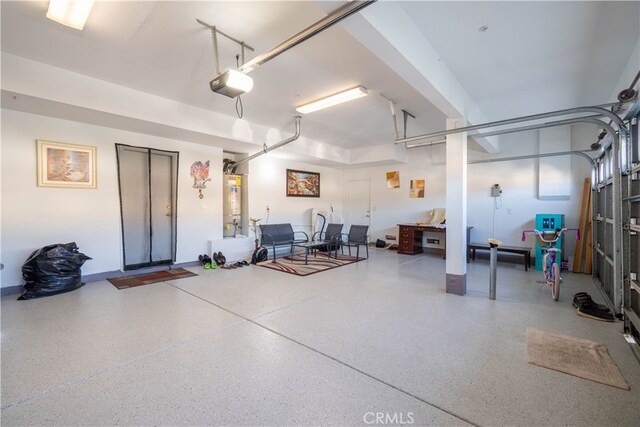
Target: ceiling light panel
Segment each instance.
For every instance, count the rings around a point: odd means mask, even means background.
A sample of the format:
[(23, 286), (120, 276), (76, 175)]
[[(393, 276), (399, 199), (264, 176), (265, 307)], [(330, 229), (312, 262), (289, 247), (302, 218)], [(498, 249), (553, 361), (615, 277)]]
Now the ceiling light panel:
[(61, 24), (75, 29), (82, 30), (90, 13), (94, 3), (94, 0), (50, 0), (46, 17)]
[(366, 96), (368, 93), (367, 89), (362, 86), (356, 87), (307, 104), (297, 107), (296, 111), (303, 114), (307, 114), (316, 111), (336, 105), (356, 99)]

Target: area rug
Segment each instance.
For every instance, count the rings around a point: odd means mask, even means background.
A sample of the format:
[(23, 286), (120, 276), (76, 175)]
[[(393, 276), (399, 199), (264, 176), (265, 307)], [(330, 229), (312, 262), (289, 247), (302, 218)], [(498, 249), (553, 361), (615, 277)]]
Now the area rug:
[(107, 280), (120, 290), (155, 283), (195, 276), (198, 275), (182, 268), (176, 268), (178, 269), (163, 270), (151, 273), (131, 276), (126, 276), (114, 278), (108, 278)]
[(324, 253), (319, 253), (314, 256), (311, 253), (308, 257), (308, 265), (304, 264), (304, 255), (300, 255), (286, 256), (282, 258), (278, 258), (275, 262), (269, 260), (259, 263), (258, 266), (288, 273), (300, 276), (305, 276), (335, 268), (354, 263), (358, 261), (362, 261), (365, 258), (360, 258), (356, 261), (356, 257), (344, 255), (338, 255), (338, 259), (329, 256)]
[(533, 328), (527, 328), (527, 350), (528, 362), (532, 364), (622, 389), (629, 390), (628, 384), (611, 358), (605, 345), (592, 341), (548, 332)]

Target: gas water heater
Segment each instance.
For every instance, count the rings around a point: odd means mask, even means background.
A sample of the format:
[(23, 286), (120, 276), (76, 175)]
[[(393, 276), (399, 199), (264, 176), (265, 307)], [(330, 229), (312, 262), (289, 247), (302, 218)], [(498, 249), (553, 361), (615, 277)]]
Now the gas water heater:
[(223, 237), (236, 237), (237, 234), (241, 234), (242, 200), (242, 175), (224, 175), (223, 184), (223, 222), (224, 226), (223, 231)]

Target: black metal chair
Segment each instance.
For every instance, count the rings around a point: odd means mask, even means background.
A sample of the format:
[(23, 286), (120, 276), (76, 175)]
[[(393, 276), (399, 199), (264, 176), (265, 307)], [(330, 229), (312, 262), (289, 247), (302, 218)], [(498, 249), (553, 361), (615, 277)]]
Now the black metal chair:
[(369, 255), (368, 250), (367, 234), (368, 230), (368, 225), (351, 225), (350, 229), (348, 234), (344, 233), (341, 235), (347, 237), (346, 241), (343, 238), (340, 243), (341, 245), (341, 253), (345, 253), (343, 249), (345, 246), (349, 248), (349, 255), (351, 255), (351, 247), (356, 247), (356, 259), (359, 259), (359, 247), (364, 245), (366, 249), (367, 259)]
[(340, 245), (341, 237), (342, 233), (343, 224), (334, 224), (330, 223), (327, 226), (325, 231), (315, 232), (312, 237), (312, 241), (317, 242), (322, 242), (326, 243), (326, 247), (322, 247), (321, 250), (328, 252), (330, 255), (330, 252), (335, 251), (336, 257), (337, 259), (337, 251)]
[[(260, 224), (259, 226), (261, 230), (261, 245), (265, 247), (272, 246), (274, 263), (276, 259), (276, 247), (289, 247), (290, 251), (290, 254), (293, 254), (293, 248), (295, 243), (304, 243), (309, 241), (308, 236), (305, 232), (299, 231), (294, 231), (291, 224), (287, 223), (282, 224)], [(300, 238), (296, 239), (295, 234), (297, 233), (304, 235), (304, 238)]]

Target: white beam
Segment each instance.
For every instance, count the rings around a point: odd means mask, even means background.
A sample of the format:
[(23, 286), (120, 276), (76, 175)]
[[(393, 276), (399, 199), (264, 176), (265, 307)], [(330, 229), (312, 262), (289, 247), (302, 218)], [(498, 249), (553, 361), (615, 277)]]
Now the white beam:
[[(466, 292), (467, 226), (467, 136), (467, 132), (447, 135), (446, 154), (446, 222), (447, 226), (446, 239), (446, 292), (464, 296)], [(466, 122), (462, 119), (447, 119), (447, 129), (452, 129), (464, 127)]]
[[(436, 51), (426, 39), (402, 7), (395, 2), (378, 2), (346, 20), (341, 24), (349, 33), (394, 70), (401, 77), (448, 117), (465, 117), (470, 124), (478, 124), (488, 121), (476, 103), (466, 91), (448, 67), (441, 59)], [(481, 138), (476, 141), (490, 154), (498, 151), (497, 138)]]

